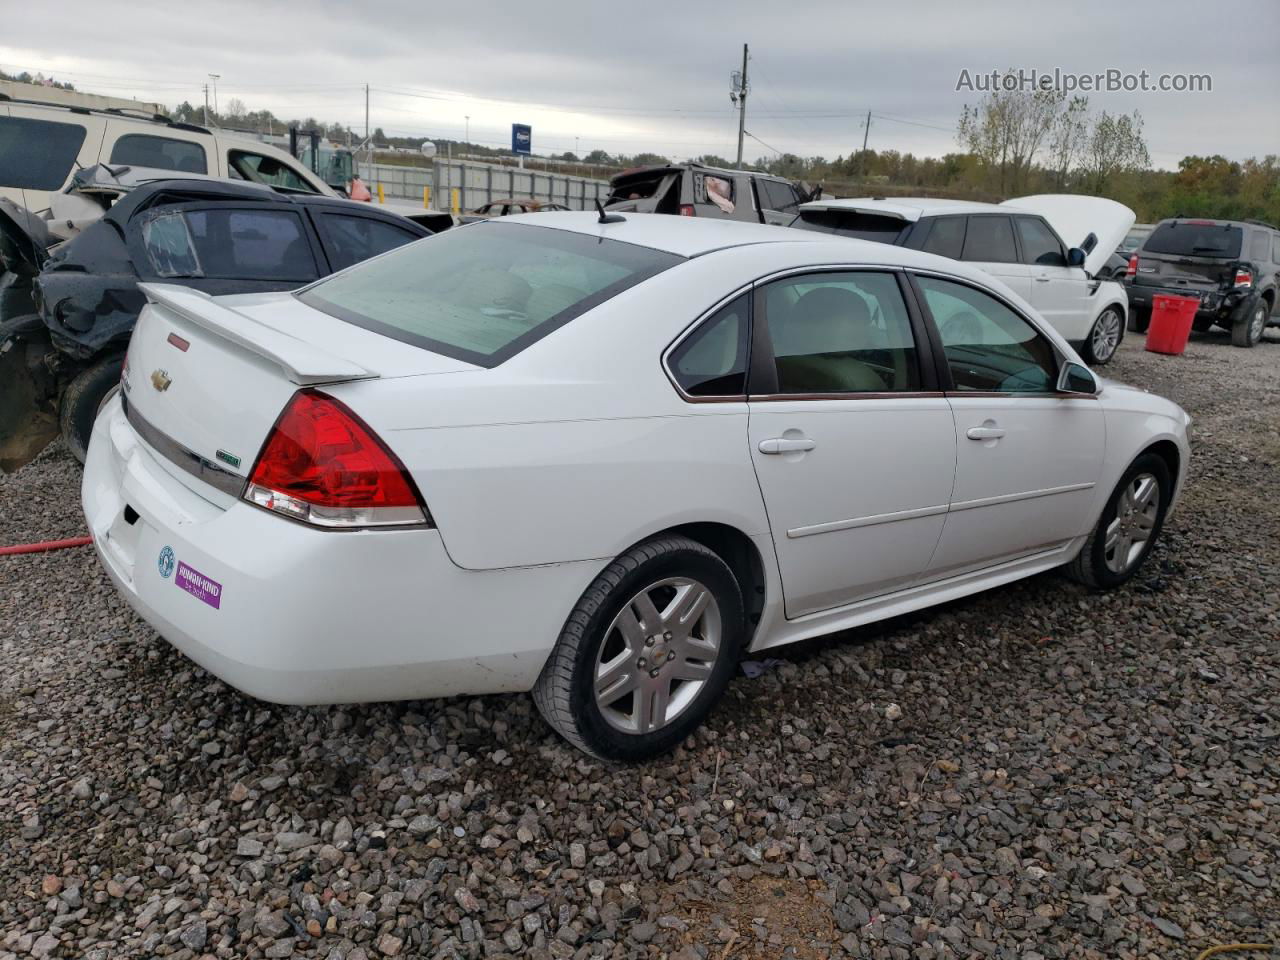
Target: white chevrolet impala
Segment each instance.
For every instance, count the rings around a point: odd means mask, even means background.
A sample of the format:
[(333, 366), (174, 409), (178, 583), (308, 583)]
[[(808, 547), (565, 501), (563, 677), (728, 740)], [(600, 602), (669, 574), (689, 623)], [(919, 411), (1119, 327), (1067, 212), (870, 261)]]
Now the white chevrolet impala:
[(103, 566), (135, 610), (191, 659), (250, 695), (286, 703), (348, 702), (531, 690), (544, 717), (570, 742), (597, 755), (632, 760), (673, 747), (708, 715), (744, 654), (915, 610), (1060, 566), (1093, 588), (1124, 584), (1147, 557), (1187, 473), (1187, 415), (1169, 400), (1095, 378), (1066, 342), (1000, 281), (962, 263), (903, 248), (758, 225), (661, 216), (556, 213), (478, 223), (414, 243), (294, 292), (212, 298), (179, 286), (151, 285), (129, 349), (121, 392), (98, 415), (83, 481), (83, 504)]

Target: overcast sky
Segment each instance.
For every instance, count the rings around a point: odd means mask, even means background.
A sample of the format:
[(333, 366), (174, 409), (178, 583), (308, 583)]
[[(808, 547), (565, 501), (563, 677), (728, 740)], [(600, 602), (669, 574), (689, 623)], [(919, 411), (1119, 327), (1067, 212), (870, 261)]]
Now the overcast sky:
[(519, 4), (477, 0), (440, 4), (393, 0), (365, 3), (205, 0), (199, 3), (141, 0), (111, 11), (98, 0), (58, 0), (56, 18), (47, 4), (1, 0), (0, 69), (43, 71), (87, 91), (163, 102), (201, 102), (207, 73), (217, 73), (220, 104), (234, 97), (283, 117), (314, 116), (364, 129), (364, 84), (370, 84), (370, 123), (392, 134), (461, 138), (468, 121), (472, 141), (508, 145), (512, 121), (532, 124), (534, 152), (650, 150), (679, 159), (707, 152), (734, 157), (738, 123), (728, 95), (730, 71), (740, 67), (742, 42), (751, 44), (747, 158), (783, 151), (834, 158), (861, 146), (866, 111), (873, 111), (868, 146), (937, 156), (956, 149), (954, 126), (963, 105), (982, 94), (956, 90), (957, 78), (1009, 67), (1089, 73), (1106, 70), (1209, 74), (1212, 93), (1096, 93), (1089, 96), (1094, 109), (1142, 112), (1154, 165), (1171, 169), (1186, 154), (1221, 154), (1234, 159), (1280, 152), (1280, 0), (1243, 0), (1217, 5), (1197, 0), (1074, 2), (808, 2), (650, 2), (613, 4), (552, 0)]

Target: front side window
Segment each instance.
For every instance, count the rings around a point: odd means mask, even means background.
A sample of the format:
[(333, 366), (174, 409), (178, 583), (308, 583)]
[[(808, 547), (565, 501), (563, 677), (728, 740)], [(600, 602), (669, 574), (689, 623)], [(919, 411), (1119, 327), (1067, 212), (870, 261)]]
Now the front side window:
[(86, 128), (78, 124), (56, 122), (17, 117), (0, 117), (0, 187), (50, 191), (61, 188), (78, 156), (86, 135)]
[(875, 393), (919, 390), (920, 382), (916, 351), (907, 311), (895, 277), (888, 273), (850, 272), (812, 274), (776, 281), (763, 288), (769, 338), (773, 351), (779, 394)]
[(171, 138), (139, 134), (122, 135), (114, 144), (110, 158), (110, 163), (203, 174), (207, 173), (206, 152), (200, 144)]
[(1056, 362), (1052, 344), (1027, 321), (994, 297), (973, 287), (935, 277), (917, 276), (917, 281), (939, 333), (955, 390), (1009, 393), (1052, 393), (1056, 383)]
[(744, 294), (719, 310), (679, 344), (669, 357), (669, 369), (682, 390), (690, 396), (743, 396), (746, 391), (747, 348), (749, 331), (749, 296)]
[(408, 245), (320, 282), (298, 295), (303, 302), (355, 325), (457, 359), (487, 367), (496, 366), (564, 324), (631, 287), (684, 260), (677, 255), (624, 242), (511, 221), (487, 220), (437, 234), (427, 242)]
[(1060, 240), (1046, 224), (1038, 218), (1021, 216), (1015, 219), (1022, 250), (1022, 262), (1026, 264), (1054, 266), (1067, 266), (1067, 260)]
[(142, 228), (143, 241), (153, 268), (158, 276), (286, 281), (302, 284), (316, 279), (318, 273), (304, 226), (296, 212), (275, 210), (229, 210), (213, 208), (166, 212), (145, 221)]
[(954, 259), (960, 259), (966, 234), (966, 218), (959, 216), (947, 216), (934, 219), (922, 248), (926, 252)]
[(334, 271), (342, 270), (354, 264), (418, 239), (417, 235), (388, 223), (368, 217), (359, 217), (334, 214), (322, 214), (318, 219), (325, 248)]
[(784, 212), (795, 211), (798, 205), (798, 200), (792, 185), (776, 181), (764, 180), (756, 180), (762, 194), (762, 203), (765, 208)]
[(961, 259), (970, 262), (990, 262), (1013, 263), (1018, 261), (1012, 227), (1009, 216), (989, 215), (991, 216), (969, 216), (966, 236)]
[(228, 162), (233, 176), (252, 181), (292, 190), (310, 193), (318, 192), (315, 188), (287, 164), (274, 157), (237, 150), (231, 150), (228, 155)]

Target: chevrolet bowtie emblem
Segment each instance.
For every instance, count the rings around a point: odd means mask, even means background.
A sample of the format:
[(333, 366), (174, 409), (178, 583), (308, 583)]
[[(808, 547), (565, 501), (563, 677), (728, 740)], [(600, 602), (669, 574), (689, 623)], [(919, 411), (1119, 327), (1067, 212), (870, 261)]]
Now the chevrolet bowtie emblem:
[(150, 379), (153, 386), (157, 391), (162, 392), (168, 389), (171, 384), (172, 380), (165, 370), (161, 369), (157, 369), (151, 373)]

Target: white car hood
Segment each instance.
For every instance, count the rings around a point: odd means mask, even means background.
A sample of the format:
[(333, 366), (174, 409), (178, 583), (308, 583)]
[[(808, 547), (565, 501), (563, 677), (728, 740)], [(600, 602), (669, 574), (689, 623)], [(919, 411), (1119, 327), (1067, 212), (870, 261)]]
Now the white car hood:
[(1080, 247), (1090, 233), (1096, 234), (1098, 242), (1091, 252), (1087, 254), (1084, 267), (1091, 276), (1096, 276), (1112, 253), (1117, 249), (1136, 220), (1136, 213), (1126, 206), (1108, 199), (1081, 195), (1062, 194), (1028, 196), (1005, 201), (1000, 205), (1021, 209), (1044, 217), (1069, 247)]

